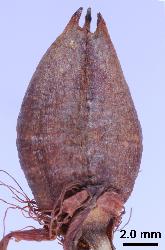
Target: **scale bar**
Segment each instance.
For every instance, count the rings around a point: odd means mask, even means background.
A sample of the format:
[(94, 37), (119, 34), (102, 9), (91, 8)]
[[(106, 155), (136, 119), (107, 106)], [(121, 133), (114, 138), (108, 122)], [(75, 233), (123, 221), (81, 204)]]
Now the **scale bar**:
[(123, 246), (158, 246), (158, 243), (123, 243)]

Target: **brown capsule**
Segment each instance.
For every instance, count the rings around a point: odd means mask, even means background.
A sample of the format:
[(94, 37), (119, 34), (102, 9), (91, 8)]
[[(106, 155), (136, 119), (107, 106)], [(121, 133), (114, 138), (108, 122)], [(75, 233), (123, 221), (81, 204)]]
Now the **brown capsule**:
[[(112, 43), (104, 20), (100, 13), (98, 15), (97, 28), (94, 33), (90, 33), (91, 11), (89, 7), (83, 28), (78, 25), (82, 10), (81, 7), (73, 16), (63, 32), (50, 47), (41, 60), (32, 78), (24, 98), (18, 119), (17, 130), (17, 145), (21, 165), (34, 196), (38, 208), (42, 215), (51, 217), (50, 221), (44, 224), (45, 240), (62, 235), (65, 250), (78, 249), (113, 249), (112, 239), (114, 230), (117, 226), (121, 218), (124, 205), (131, 193), (139, 170), (142, 151), (142, 141), (141, 128), (133, 102), (118, 59)], [(37, 235), (32, 240), (38, 240)]]

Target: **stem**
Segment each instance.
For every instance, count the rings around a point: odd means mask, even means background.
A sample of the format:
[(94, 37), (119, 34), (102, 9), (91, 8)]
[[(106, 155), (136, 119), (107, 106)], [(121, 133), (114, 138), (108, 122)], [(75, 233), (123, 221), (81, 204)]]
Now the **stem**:
[(98, 244), (96, 248), (95, 246), (95, 250), (112, 250), (112, 247), (109, 240), (107, 236), (106, 236), (101, 239), (100, 240), (99, 244)]
[[(80, 240), (79, 246), (78, 246), (77, 250), (113, 250), (113, 248), (110, 241), (109, 240), (108, 235), (107, 237), (106, 233), (98, 233), (100, 232), (94, 233), (94, 231), (92, 232), (82, 236)], [(83, 245), (80, 243), (83, 242)]]
[(91, 250), (112, 250), (111, 244), (107, 236), (105, 234), (104, 236), (94, 235), (94, 239), (92, 240), (95, 240), (94, 244), (92, 245)]

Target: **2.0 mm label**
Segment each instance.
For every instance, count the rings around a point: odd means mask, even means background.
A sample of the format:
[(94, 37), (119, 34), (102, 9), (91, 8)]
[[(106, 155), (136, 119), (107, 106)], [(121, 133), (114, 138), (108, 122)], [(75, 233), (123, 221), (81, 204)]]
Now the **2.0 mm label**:
[(139, 236), (138, 234), (137, 236), (137, 231), (135, 230), (131, 230), (130, 232), (126, 232), (126, 230), (121, 230), (119, 231), (123, 234), (119, 237), (122, 238), (137, 238), (135, 237), (140, 236), (140, 238), (145, 239), (151, 239), (149, 238), (154, 239), (160, 238), (162, 237), (161, 232), (147, 232), (149, 231), (144, 232), (140, 232)]

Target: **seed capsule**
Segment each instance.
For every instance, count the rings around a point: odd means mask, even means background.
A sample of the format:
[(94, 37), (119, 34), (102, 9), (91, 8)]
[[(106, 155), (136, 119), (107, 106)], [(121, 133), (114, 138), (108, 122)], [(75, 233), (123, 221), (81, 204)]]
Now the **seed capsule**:
[(120, 221), (124, 205), (131, 193), (139, 170), (142, 150), (142, 141), (141, 130), (136, 111), (116, 53), (112, 43), (104, 20), (100, 13), (98, 15), (97, 28), (94, 33), (90, 33), (91, 10), (88, 9), (83, 28), (78, 25), (82, 9), (81, 7), (73, 16), (63, 32), (51, 46), (41, 60), (32, 78), (24, 98), (18, 119), (17, 130), (17, 145), (21, 165), (40, 211), (46, 215), (46, 211), (54, 211), (55, 216), (51, 223), (46, 225), (45, 230), (49, 230), (50, 236), (63, 235), (64, 250), (88, 248), (100, 249), (104, 246), (108, 250), (113, 248), (112, 239), (114, 230)]

